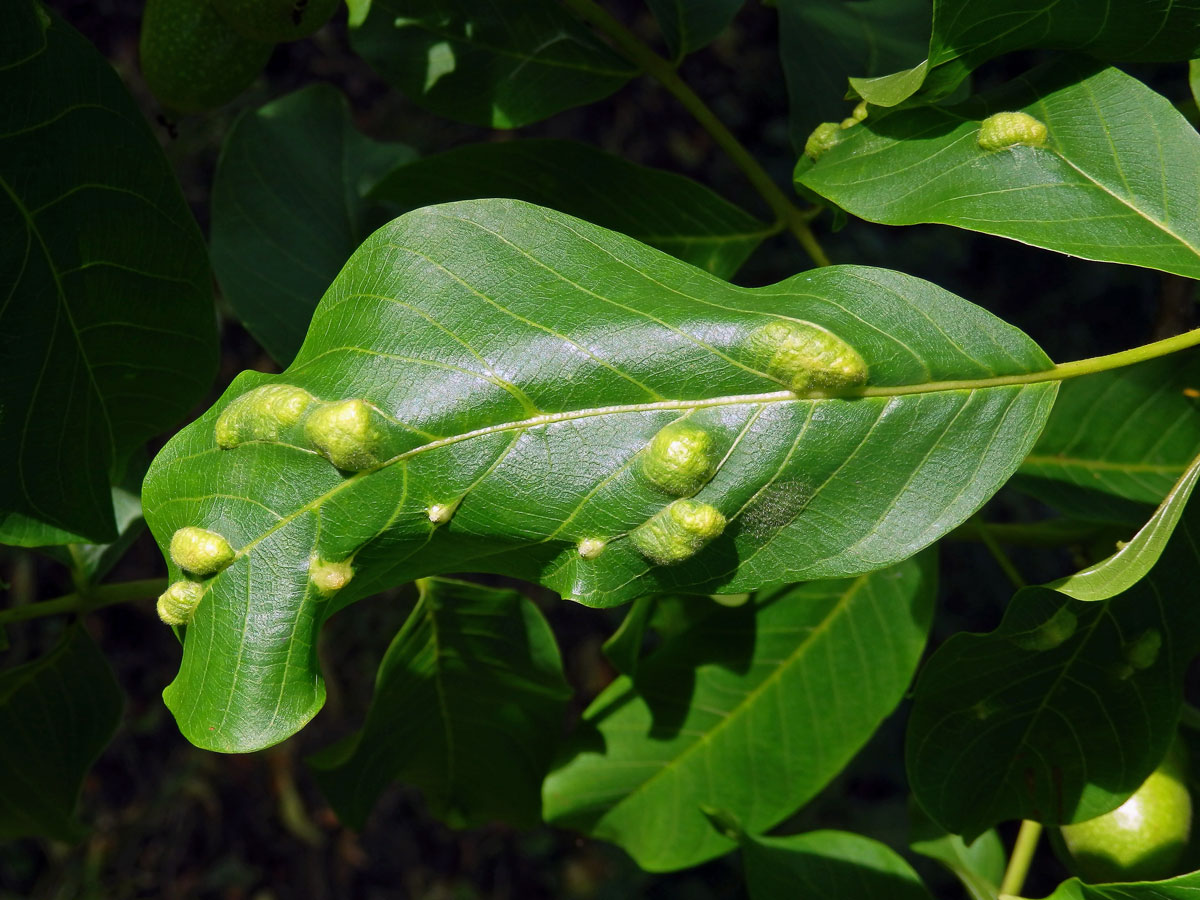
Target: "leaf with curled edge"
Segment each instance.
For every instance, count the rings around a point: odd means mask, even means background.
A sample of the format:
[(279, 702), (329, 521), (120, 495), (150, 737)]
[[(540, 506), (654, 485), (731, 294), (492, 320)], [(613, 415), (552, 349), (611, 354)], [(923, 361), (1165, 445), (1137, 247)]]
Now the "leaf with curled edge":
[[(1005, 482), (1038, 436), (1056, 392), (1050, 361), (1028, 337), (972, 304), (918, 279), (879, 269), (831, 266), (755, 290), (734, 286), (624, 236), (517, 200), (480, 200), (422, 209), (391, 222), (364, 243), (323, 298), (297, 360), (280, 376), (244, 372), (214, 407), (170, 441), (152, 465), (143, 490), (147, 521), (165, 552), (175, 531), (188, 525), (222, 533), (239, 553), (230, 567), (211, 578), (188, 631), (180, 674), (164, 694), (185, 735), (200, 746), (233, 751), (264, 747), (295, 732), (322, 706), (324, 690), (313, 650), (318, 627), (333, 611), (389, 585), (445, 572), (494, 572), (538, 582), (589, 606), (613, 606), (652, 592), (737, 593), (768, 585), (865, 573), (907, 558), (963, 521)], [(659, 430), (680, 419), (705, 432), (712, 461), (692, 497), (674, 499), (643, 473), (644, 452)], [(215, 436), (217, 420), (239, 397), (266, 385), (289, 385), (311, 397), (311, 408), (277, 428), (248, 420)], [(790, 391), (799, 334), (822, 334), (822, 352), (847, 349), (842, 365), (867, 376), (865, 387)], [(330, 593), (309, 579), (313, 559), (349, 564), (353, 575)], [(672, 533), (686, 528), (695, 555), (669, 566), (649, 562)], [(318, 440), (332, 458), (378, 461), (351, 474), (317, 452)], [(655, 540), (628, 537), (653, 518)], [(668, 505), (689, 515), (662, 518)], [(339, 415), (346, 430), (327, 432)]]

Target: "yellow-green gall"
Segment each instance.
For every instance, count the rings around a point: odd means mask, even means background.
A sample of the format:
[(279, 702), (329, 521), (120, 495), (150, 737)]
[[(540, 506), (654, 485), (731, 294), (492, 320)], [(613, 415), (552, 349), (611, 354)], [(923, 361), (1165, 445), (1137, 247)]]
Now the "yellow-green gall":
[(703, 429), (683, 423), (676, 423), (664, 427), (653, 438), (643, 456), (642, 471), (648, 480), (666, 492), (678, 496), (692, 496), (713, 476), (717, 463), (712, 451), (711, 435)]
[(172, 537), (169, 550), (171, 559), (183, 570), (193, 575), (204, 577), (218, 573), (232, 563), (236, 555), (234, 550), (226, 539), (218, 533), (194, 526), (186, 526), (176, 531)]
[(158, 599), (156, 607), (159, 618), (166, 624), (176, 626), (187, 624), (192, 618), (204, 594), (204, 585), (190, 581), (178, 581), (171, 584)]
[(984, 150), (993, 151), (1004, 149), (1018, 145), (1041, 147), (1045, 145), (1047, 138), (1047, 127), (1043, 122), (1024, 112), (1000, 112), (988, 117), (982, 121), (978, 137), (978, 146)]
[(1056, 611), (1052, 616), (1035, 629), (1015, 636), (1014, 641), (1020, 648), (1033, 651), (1046, 651), (1056, 648), (1073, 636), (1078, 626), (1078, 617), (1065, 606)]
[(606, 547), (606, 542), (602, 539), (588, 538), (580, 541), (577, 546), (577, 552), (582, 559), (588, 560), (592, 560), (600, 556)]
[(834, 122), (825, 122), (818, 125), (809, 136), (806, 141), (804, 149), (805, 155), (815, 161), (822, 155), (838, 143), (842, 138), (842, 127), (840, 123)]
[(307, 391), (294, 386), (282, 384), (271, 384), (259, 387), (236, 398), (222, 411), (215, 425), (215, 438), (220, 447), (230, 449), (248, 441), (277, 441), (283, 430), (297, 423), (313, 399)]
[(707, 544), (722, 533), (726, 524), (726, 518), (713, 506), (693, 500), (681, 499), (673, 502), (631, 532), (630, 537), (637, 550), (650, 561), (660, 565), (670, 565), (682, 562), (692, 557)]
[(309, 579), (321, 595), (329, 595), (343, 588), (353, 578), (354, 572), (350, 561), (333, 562), (314, 558), (310, 564), (309, 571)]
[(865, 384), (868, 374), (867, 365), (859, 354), (841, 338), (812, 323), (787, 320), (775, 320), (755, 330), (748, 337), (749, 354), (759, 368), (797, 393), (810, 390), (835, 391)]
[(859, 102), (852, 111), (851, 116), (854, 120), (860, 122), (866, 119), (869, 114), (868, 104), (866, 100), (860, 100)]
[(371, 467), (379, 462), (379, 453), (383, 435), (372, 419), (374, 414), (370, 406), (359, 398), (321, 406), (309, 416), (305, 424), (305, 435), (310, 444), (338, 468), (347, 471), (360, 471)]
[(441, 504), (433, 504), (428, 507), (426, 513), (430, 522), (435, 525), (441, 525), (450, 521), (454, 514), (458, 505), (458, 501)]

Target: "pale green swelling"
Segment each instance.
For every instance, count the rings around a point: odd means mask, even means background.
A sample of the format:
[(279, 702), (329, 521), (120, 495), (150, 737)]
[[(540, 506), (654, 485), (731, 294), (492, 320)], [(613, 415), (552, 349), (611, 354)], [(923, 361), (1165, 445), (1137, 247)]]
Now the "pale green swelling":
[(1024, 112), (1000, 112), (986, 118), (981, 122), (978, 144), (983, 149), (991, 151), (1004, 149), (1018, 144), (1034, 147), (1043, 147), (1047, 139), (1047, 127), (1043, 122)]
[(170, 547), (170, 555), (175, 564), (188, 573), (202, 577), (213, 575), (227, 567), (235, 557), (235, 551), (224, 537), (216, 532), (192, 526), (186, 526), (176, 531), (172, 537)]
[(700, 551), (704, 546), (723, 532), (727, 520), (718, 510), (710, 505), (691, 500), (676, 500), (632, 532), (630, 536), (635, 546), (646, 558), (659, 565), (673, 565), (688, 559)]
[(668, 493), (683, 497), (694, 495), (712, 476), (716, 469), (717, 462), (712, 453), (712, 439), (710, 434), (703, 429), (681, 423), (667, 426), (656, 434), (649, 446), (643, 459), (642, 470), (649, 481)]
[(379, 463), (378, 453), (383, 434), (372, 422), (372, 411), (368, 404), (358, 398), (320, 407), (311, 414), (305, 424), (305, 436), (315, 449), (332, 462), (337, 468), (349, 471), (360, 471)]
[(309, 393), (300, 388), (284, 384), (270, 384), (252, 390), (232, 401), (218, 417), (215, 427), (215, 437), (219, 446), (228, 450), (248, 441), (259, 440), (278, 440), (283, 430), (297, 423), (313, 399)]
[(197, 582), (179, 581), (171, 584), (157, 600), (156, 608), (159, 618), (166, 624), (175, 626), (184, 625), (190, 621), (204, 594), (204, 587)]
[(812, 323), (787, 320), (777, 320), (760, 327), (750, 334), (747, 341), (752, 359), (770, 376), (780, 381), (796, 394), (808, 390), (838, 390), (864, 384), (868, 374), (866, 363), (853, 347), (832, 333)]

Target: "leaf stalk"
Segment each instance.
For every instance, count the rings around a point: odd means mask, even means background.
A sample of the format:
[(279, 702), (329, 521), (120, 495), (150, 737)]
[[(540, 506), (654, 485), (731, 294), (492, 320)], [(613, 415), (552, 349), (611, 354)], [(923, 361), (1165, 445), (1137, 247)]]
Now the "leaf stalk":
[(0, 627), (14, 623), (54, 615), (90, 612), (103, 607), (140, 600), (156, 596), (166, 589), (167, 581), (164, 577), (112, 583), (95, 587), (86, 592), (75, 592), (42, 602), (18, 606), (7, 610), (0, 611)]

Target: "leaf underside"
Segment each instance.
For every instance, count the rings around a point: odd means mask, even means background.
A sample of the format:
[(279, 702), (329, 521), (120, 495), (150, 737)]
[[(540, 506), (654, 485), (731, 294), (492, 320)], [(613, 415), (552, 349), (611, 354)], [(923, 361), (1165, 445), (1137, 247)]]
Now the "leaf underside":
[[(497, 572), (537, 582), (590, 606), (612, 606), (655, 591), (738, 592), (797, 580), (855, 575), (904, 560), (964, 520), (1007, 480), (1043, 426), (1055, 393), (1054, 383), (996, 384), (987, 379), (1044, 371), (1051, 363), (1028, 337), (968, 303), (925, 282), (885, 270), (834, 266), (756, 290), (735, 287), (625, 237), (554, 212), (514, 201), (488, 200), (428, 208), (397, 219), (365, 242), (324, 297), (298, 357), (281, 376), (244, 373), (210, 411), (175, 437), (156, 459), (144, 485), (147, 521), (164, 551), (174, 530), (192, 524), (222, 533), (240, 553), (232, 566), (212, 579), (188, 635), (181, 673), (165, 694), (190, 740), (219, 749), (249, 749), (287, 737), (318, 709), (323, 691), (312, 651), (316, 629), (330, 612), (379, 589), (425, 575), (466, 571)], [(256, 441), (223, 451), (214, 440), (214, 421), (232, 399), (270, 382), (301, 387), (321, 401), (365, 400), (382, 433), (380, 463), (351, 475), (298, 441)], [(659, 430), (680, 419), (708, 434), (719, 465), (693, 498), (725, 516), (725, 532), (678, 565), (654, 565), (626, 536), (673, 500), (642, 473), (643, 450)], [(749, 337), (768, 324), (794, 318), (826, 328), (855, 348), (870, 370), (862, 397), (797, 396), (764, 372)], [(306, 577), (313, 558), (353, 561), (354, 580), (331, 600), (322, 598)], [(580, 555), (584, 540), (608, 542), (594, 559)]]

